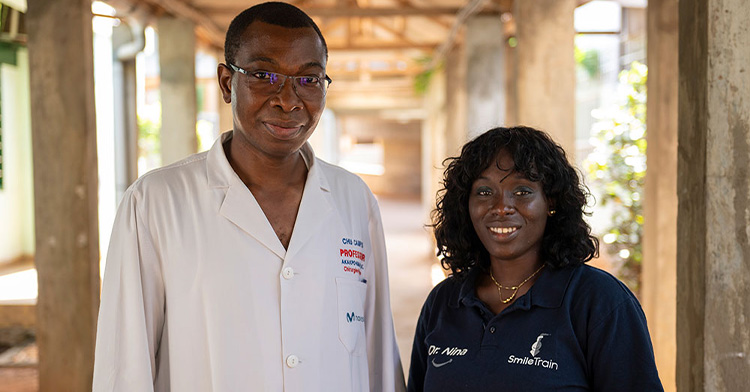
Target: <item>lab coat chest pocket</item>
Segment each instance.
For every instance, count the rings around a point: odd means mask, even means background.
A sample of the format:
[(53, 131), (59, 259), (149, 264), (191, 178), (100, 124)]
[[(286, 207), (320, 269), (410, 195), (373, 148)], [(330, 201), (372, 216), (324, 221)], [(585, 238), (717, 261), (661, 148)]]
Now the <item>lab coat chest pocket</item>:
[(338, 309), (338, 318), (339, 338), (342, 343), (351, 354), (357, 355), (361, 355), (365, 354), (365, 318), (364, 305), (366, 293), (366, 283), (349, 278), (341, 277), (337, 277), (336, 282)]

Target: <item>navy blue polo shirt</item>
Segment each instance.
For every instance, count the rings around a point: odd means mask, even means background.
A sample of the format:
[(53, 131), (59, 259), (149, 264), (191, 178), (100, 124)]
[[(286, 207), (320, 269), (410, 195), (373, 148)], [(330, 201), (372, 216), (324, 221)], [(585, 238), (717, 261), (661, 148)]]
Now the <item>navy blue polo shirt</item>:
[(638, 301), (625, 285), (608, 273), (587, 265), (559, 269), (545, 268), (531, 289), (498, 315), (494, 315), (475, 295), (475, 282), (481, 272), (477, 269), (471, 270), (463, 281), (450, 276), (434, 288), (422, 308), (415, 335), (408, 382), (408, 391), (639, 391), (663, 391), (658, 375), (644, 314)]

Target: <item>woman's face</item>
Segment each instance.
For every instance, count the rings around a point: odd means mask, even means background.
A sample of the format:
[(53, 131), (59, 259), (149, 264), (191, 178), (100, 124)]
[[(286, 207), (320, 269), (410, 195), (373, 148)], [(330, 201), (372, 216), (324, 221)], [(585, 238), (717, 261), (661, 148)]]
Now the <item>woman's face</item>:
[(480, 240), (488, 252), (492, 261), (522, 261), (534, 264), (539, 263), (539, 253), (548, 215), (549, 205), (540, 182), (531, 181), (522, 174), (514, 170), (515, 165), (512, 156), (504, 149), (497, 154), (495, 161), (474, 181), (469, 198), (469, 212), (473, 226)]

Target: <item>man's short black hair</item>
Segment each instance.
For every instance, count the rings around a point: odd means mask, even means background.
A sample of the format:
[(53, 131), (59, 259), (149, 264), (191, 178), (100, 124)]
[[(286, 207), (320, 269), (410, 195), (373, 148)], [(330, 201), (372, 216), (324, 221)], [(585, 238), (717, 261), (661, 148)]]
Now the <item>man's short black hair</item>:
[(328, 56), (328, 50), (326, 42), (320, 30), (314, 21), (303, 11), (293, 5), (281, 2), (266, 2), (251, 7), (245, 10), (236, 16), (231, 23), (227, 31), (224, 48), (225, 60), (226, 64), (234, 64), (236, 54), (240, 47), (242, 36), (250, 24), (256, 20), (271, 24), (288, 28), (297, 28), (312, 27), (318, 35), (324, 47), (326, 60)]

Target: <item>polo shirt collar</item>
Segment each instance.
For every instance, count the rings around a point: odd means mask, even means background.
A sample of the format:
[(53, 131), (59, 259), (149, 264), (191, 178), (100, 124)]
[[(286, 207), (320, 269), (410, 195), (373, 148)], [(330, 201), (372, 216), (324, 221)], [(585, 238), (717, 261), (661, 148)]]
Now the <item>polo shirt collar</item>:
[[(547, 308), (557, 308), (561, 306), (565, 293), (569, 286), (573, 273), (576, 268), (575, 266), (556, 269), (551, 268), (547, 265), (541, 273), (529, 292), (525, 295), (516, 300), (513, 306), (518, 308), (527, 310), (533, 306), (537, 306)], [(480, 268), (474, 267), (470, 271), (459, 287), (459, 295), (451, 297), (456, 300), (451, 301), (448, 305), (456, 308), (461, 305), (470, 306), (478, 300), (475, 293), (476, 282), (479, 276), (483, 272)]]
[(478, 300), (475, 293), (476, 282), (481, 272), (481, 268), (474, 266), (467, 274), (467, 275), (458, 287), (460, 291), (458, 296), (453, 295), (450, 297), (455, 299), (448, 304), (457, 309), (460, 305), (469, 306), (474, 302)]

